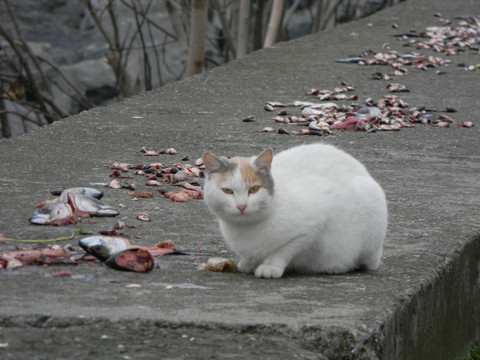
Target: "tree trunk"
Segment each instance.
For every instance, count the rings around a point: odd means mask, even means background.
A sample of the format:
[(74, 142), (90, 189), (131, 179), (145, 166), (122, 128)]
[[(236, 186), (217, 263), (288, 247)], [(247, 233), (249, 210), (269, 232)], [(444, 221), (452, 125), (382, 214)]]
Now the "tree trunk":
[[(12, 136), (10, 124), (6, 111), (5, 102), (3, 97), (1, 97), (0, 100), (0, 117), (1, 133), (4, 138), (9, 138)], [(0, 89), (3, 89), (3, 82), (0, 82)]]
[(264, 48), (272, 46), (275, 42), (277, 37), (282, 15), (283, 7), (284, 0), (274, 0), (268, 25), (268, 27), (263, 46)]
[(250, 2), (250, 0), (240, 0), (240, 6), (238, 27), (237, 38), (237, 58), (243, 57), (248, 53), (249, 27)]
[(190, 36), (189, 57), (188, 55), (187, 71), (186, 75), (189, 76), (203, 72), (205, 60), (205, 44), (207, 21), (208, 0), (192, 0), (192, 8)]

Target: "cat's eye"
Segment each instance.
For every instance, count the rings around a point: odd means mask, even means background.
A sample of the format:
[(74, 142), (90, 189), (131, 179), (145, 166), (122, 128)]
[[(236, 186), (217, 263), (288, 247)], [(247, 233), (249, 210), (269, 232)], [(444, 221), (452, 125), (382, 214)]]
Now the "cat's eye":
[(232, 190), (228, 188), (222, 188), (222, 191), (226, 194), (232, 195), (233, 194), (233, 190)]
[(259, 191), (261, 187), (259, 186), (254, 186), (250, 188), (248, 192), (249, 194), (253, 194)]

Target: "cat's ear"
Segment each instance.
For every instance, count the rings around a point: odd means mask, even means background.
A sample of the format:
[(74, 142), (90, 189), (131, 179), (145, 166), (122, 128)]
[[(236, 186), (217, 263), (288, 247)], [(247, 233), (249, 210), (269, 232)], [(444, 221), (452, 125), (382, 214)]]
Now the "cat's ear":
[(208, 173), (224, 172), (226, 169), (226, 164), (219, 158), (213, 154), (208, 152), (203, 154), (204, 164), (206, 169)]
[(270, 148), (261, 153), (254, 161), (254, 163), (258, 170), (266, 174), (269, 174), (273, 157), (273, 152)]

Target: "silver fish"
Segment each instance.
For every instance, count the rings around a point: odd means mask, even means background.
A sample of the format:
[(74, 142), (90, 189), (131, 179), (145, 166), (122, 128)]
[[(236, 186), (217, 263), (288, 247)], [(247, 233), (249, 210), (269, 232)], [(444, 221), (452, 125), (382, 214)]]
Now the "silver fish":
[(99, 260), (104, 261), (108, 259), (111, 256), (118, 253), (131, 247), (131, 243), (127, 238), (116, 236), (107, 236), (97, 235), (84, 238), (79, 241), (79, 246), (83, 249), (88, 253), (98, 258)]
[(57, 222), (60, 226), (60, 222), (63, 220), (69, 219), (73, 217), (72, 207), (68, 203), (62, 202), (53, 202), (42, 207), (38, 210), (29, 218), (29, 222), (36, 225), (46, 225), (53, 224)]
[(64, 191), (60, 197), (60, 202), (69, 203), (74, 210), (79, 210), (79, 211), (87, 213), (92, 216), (102, 217), (105, 216), (116, 216), (120, 213), (116, 209), (111, 206), (104, 203), (97, 199), (92, 197), (79, 194), (73, 194)]
[(373, 118), (381, 116), (382, 114), (379, 108), (372, 106), (360, 106), (360, 107), (355, 114), (356, 119), (364, 118), (369, 116)]
[(341, 63), (358, 63), (366, 60), (362, 57), (353, 57), (351, 58), (339, 59), (334, 62)]
[(71, 194), (79, 194), (100, 199), (103, 197), (103, 192), (94, 188), (88, 187), (77, 187), (75, 188), (71, 188), (63, 190), (57, 190), (51, 191), (51, 194), (56, 196), (60, 196), (62, 193), (67, 192)]

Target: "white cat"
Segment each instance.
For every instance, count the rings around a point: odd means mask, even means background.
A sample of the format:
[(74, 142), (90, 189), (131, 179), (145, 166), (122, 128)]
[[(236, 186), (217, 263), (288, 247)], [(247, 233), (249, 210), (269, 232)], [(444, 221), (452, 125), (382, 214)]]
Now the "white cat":
[(387, 227), (387, 207), (384, 192), (362, 164), (351, 156), (331, 145), (313, 144), (295, 147), (273, 156), (272, 150), (266, 150), (257, 157), (220, 158), (210, 153), (205, 153), (206, 179), (204, 189), (204, 198), (208, 207), (218, 218), (221, 232), (230, 247), (240, 256), (239, 269), (243, 272), (252, 272), (259, 278), (280, 278), (286, 270), (307, 273), (342, 273), (359, 269), (376, 270), (380, 264)]

